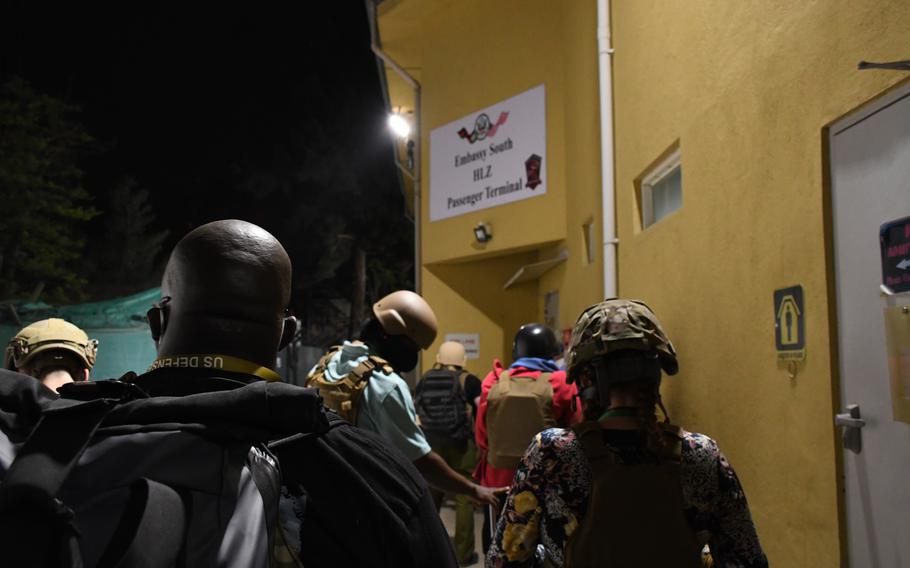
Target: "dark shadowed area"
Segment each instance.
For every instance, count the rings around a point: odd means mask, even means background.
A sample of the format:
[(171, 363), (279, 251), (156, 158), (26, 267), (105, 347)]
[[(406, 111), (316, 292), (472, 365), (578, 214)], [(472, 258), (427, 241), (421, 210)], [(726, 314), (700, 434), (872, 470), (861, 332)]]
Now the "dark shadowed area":
[[(352, 295), (353, 263), (359, 249), (367, 256), (367, 303), (394, 288), (411, 285), (412, 224), (406, 218), (376, 62), (371, 52), (365, 4), (358, 0), (296, 4), (294, 8), (261, 5), (115, 4), (99, 7), (77, 3), (19, 2), (5, 5), (0, 14), (0, 84), (17, 87), (4, 90), (0, 137), (16, 142), (17, 156), (0, 160), (0, 204), (3, 208), (0, 272), (2, 299), (30, 297), (59, 302), (108, 298), (156, 285), (168, 251), (187, 230), (213, 219), (236, 217), (257, 223), (279, 237), (295, 263), (292, 307), (318, 336), (321, 320), (344, 319)], [(60, 229), (46, 241), (64, 243), (72, 249), (69, 254), (35, 267), (34, 227), (51, 223)], [(79, 135), (39, 167), (33, 159), (61, 129)], [(51, 198), (68, 200), (69, 211), (46, 207)], [(36, 110), (35, 100), (53, 101), (60, 109)], [(12, 223), (9, 212), (28, 209), (28, 219)], [(64, 198), (41, 192), (53, 185)]]

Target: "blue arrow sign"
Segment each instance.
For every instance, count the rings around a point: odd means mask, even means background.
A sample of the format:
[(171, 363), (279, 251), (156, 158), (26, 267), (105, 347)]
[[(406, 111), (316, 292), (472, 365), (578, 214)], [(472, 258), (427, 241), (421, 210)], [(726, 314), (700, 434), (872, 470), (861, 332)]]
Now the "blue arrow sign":
[(775, 290), (774, 295), (775, 333), (776, 350), (782, 355), (803, 355), (805, 347), (805, 313), (803, 289), (801, 285)]

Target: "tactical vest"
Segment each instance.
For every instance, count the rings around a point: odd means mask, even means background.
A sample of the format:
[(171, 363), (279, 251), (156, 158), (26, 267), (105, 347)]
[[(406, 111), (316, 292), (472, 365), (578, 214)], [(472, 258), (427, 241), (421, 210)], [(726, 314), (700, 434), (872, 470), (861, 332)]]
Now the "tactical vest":
[(601, 424), (589, 421), (572, 426), (591, 465), (593, 482), (587, 510), (581, 523), (571, 535), (566, 546), (566, 568), (589, 568), (609, 566), (652, 566), (666, 568), (698, 568), (702, 567), (701, 552), (704, 543), (700, 543), (685, 517), (680, 476), (681, 448), (682, 438), (678, 426), (664, 425), (664, 434), (669, 443), (658, 463), (628, 464), (617, 463), (615, 452), (604, 444)]
[(426, 373), (416, 387), (415, 408), (419, 418), (421, 427), (424, 431), (458, 440), (468, 440), (471, 436), (470, 409), (464, 390), (464, 383), (468, 373), (465, 369), (456, 370), (444, 368), (434, 368)]
[(359, 408), (364, 390), (368, 385), (373, 372), (378, 368), (388, 375), (394, 372), (388, 362), (378, 356), (370, 355), (349, 373), (339, 380), (330, 382), (325, 376), (325, 372), (331, 359), (343, 347), (334, 345), (319, 361), (307, 377), (305, 386), (318, 389), (325, 405), (350, 423), (356, 425), (359, 414)]
[(486, 422), (488, 434), (488, 462), (496, 468), (509, 469), (517, 468), (522, 456), (536, 434), (547, 428), (555, 427), (556, 423), (553, 410), (553, 390), (550, 380), (551, 373), (542, 372), (536, 377), (514, 376), (508, 371), (504, 371), (489, 392), (487, 398)]

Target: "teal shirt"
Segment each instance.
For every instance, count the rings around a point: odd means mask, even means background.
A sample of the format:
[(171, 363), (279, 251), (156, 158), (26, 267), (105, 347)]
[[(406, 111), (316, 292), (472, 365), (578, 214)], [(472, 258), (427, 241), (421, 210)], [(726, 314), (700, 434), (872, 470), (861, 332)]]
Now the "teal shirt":
[[(394, 446), (412, 461), (420, 458), (429, 453), (431, 449), (421, 429), (417, 424), (417, 417), (410, 391), (406, 382), (396, 373), (386, 373), (377, 368), (372, 374), (367, 387), (364, 391), (359, 410), (357, 426), (376, 433)], [(355, 369), (369, 354), (369, 348), (364, 344), (345, 341), (343, 346), (329, 361), (324, 376), (327, 381), (338, 381)]]

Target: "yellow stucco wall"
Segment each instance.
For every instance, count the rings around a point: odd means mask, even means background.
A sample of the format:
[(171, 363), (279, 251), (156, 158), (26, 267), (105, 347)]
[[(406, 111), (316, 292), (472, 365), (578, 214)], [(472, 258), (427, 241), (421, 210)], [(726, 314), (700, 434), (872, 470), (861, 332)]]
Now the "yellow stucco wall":
[(492, 358), (509, 354), (513, 330), (522, 324), (537, 317), (537, 285), (531, 281), (505, 291), (498, 285), (488, 289), (480, 285), (479, 274), (493, 282), (504, 282), (521, 265), (536, 259), (532, 252), (467, 263), (439, 265), (423, 271), (423, 294), (433, 306), (439, 320), (441, 334), (435, 345), (428, 350), (423, 362), (425, 368), (432, 365), (438, 345), (443, 341), (445, 333), (478, 333), (480, 337), (480, 348), (479, 359), (468, 361), (468, 369), (482, 378), (490, 370)]
[[(759, 2), (664, 2), (638, 0), (613, 3), (617, 210), (619, 239), (619, 294), (644, 298), (652, 305), (677, 345), (681, 358), (679, 376), (666, 380), (666, 395), (674, 420), (715, 437), (734, 465), (746, 489), (761, 538), (772, 563), (777, 566), (836, 566), (840, 564), (836, 433), (833, 427), (835, 385), (831, 365), (824, 230), (823, 127), (888, 88), (903, 77), (891, 71), (856, 71), (858, 60), (886, 61), (907, 58), (910, 3), (897, 1)], [(640, 230), (634, 182), (655, 158), (678, 139), (682, 153), (683, 203), (681, 210), (645, 230)], [(772, 290), (802, 283), (806, 300), (807, 360), (793, 381), (775, 361)]]
[[(441, 336), (422, 361), (426, 370), (445, 332), (473, 332), (481, 334), (481, 360), (469, 362), (472, 370), (479, 374), (489, 370), (493, 357), (509, 357), (512, 337), (520, 324), (543, 319), (544, 294), (558, 289), (560, 295), (559, 328), (570, 327), (580, 310), (600, 297), (602, 286), (600, 195), (598, 99), (596, 64), (595, 5), (591, 2), (447, 0), (401, 1), (380, 4), (379, 23), (384, 49), (420, 81), (422, 89), (422, 237), (422, 291), (440, 319)], [(430, 130), (541, 84), (546, 86), (547, 195), (431, 223), (428, 216)], [(537, 280), (504, 290), (502, 286), (521, 265), (555, 257), (563, 248), (569, 252), (569, 259)], [(593, 221), (596, 258), (592, 264), (583, 263), (582, 223)], [(494, 238), (482, 248), (475, 243), (471, 229), (482, 221), (492, 225)], [(389, 87), (393, 106), (401, 89)]]
[[(831, 363), (825, 233), (823, 128), (904, 78), (900, 72), (855, 70), (858, 60), (886, 61), (906, 58), (910, 3), (899, 1), (765, 2), (614, 0), (612, 12), (615, 142), (620, 295), (647, 299), (662, 320), (680, 351), (681, 373), (665, 382), (666, 396), (674, 421), (717, 438), (745, 485), (762, 542), (774, 566), (838, 566), (841, 561), (838, 508), (837, 437), (833, 424), (837, 386)], [(541, 83), (546, 84), (548, 195), (429, 224), (425, 198), (422, 213), (423, 293), (437, 311), (443, 332), (480, 332), (482, 358), (469, 364), (475, 373), (484, 373), (493, 357), (506, 355), (516, 326), (530, 319), (543, 320), (543, 294), (560, 291), (559, 327), (570, 327), (579, 312), (603, 294), (595, 1), (386, 0), (379, 8), (384, 48), (422, 82), (423, 92), (422, 195), (429, 192), (428, 131)], [(683, 163), (683, 207), (646, 231), (640, 227), (634, 181), (667, 149), (678, 143)], [(798, 283), (805, 289), (809, 356), (793, 381), (775, 358), (773, 336), (773, 290)], [(554, 256), (564, 248), (570, 259), (537, 280), (503, 292), (501, 285), (520, 265)], [(594, 221), (595, 263), (582, 262), (582, 223)], [(474, 246), (470, 229), (481, 220), (494, 226), (494, 240), (483, 249)]]

